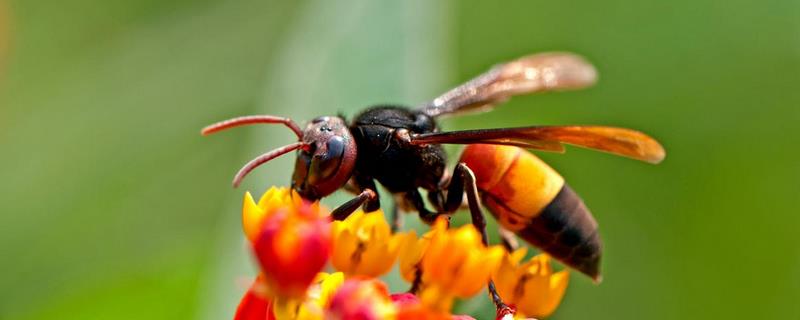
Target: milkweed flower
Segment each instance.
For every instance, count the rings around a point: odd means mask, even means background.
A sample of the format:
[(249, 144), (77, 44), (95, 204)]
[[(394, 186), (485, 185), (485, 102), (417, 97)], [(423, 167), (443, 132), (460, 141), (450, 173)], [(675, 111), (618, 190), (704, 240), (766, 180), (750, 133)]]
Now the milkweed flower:
[(344, 283), (344, 275), (340, 272), (330, 274), (326, 273), (319, 273), (314, 280), (312, 284), (308, 289), (303, 299), (293, 299), (277, 298), (274, 302), (273, 310), (276, 320), (321, 320), (325, 318), (326, 313), (325, 309), (329, 306), (334, 295)]
[(347, 280), (339, 289), (333, 297), (327, 310), (325, 319), (330, 320), (348, 320), (352, 319), (365, 320), (391, 320), (395, 319), (397, 310), (390, 297), (386, 285), (382, 282), (375, 279), (359, 278), (353, 278)]
[(498, 292), (506, 303), (514, 305), (518, 311), (518, 316), (546, 317), (553, 313), (561, 301), (569, 281), (569, 272), (565, 270), (553, 273), (549, 255), (543, 254), (535, 256), (525, 263), (520, 264), (525, 255), (525, 250), (521, 249), (510, 254), (506, 254), (493, 277)]
[[(271, 187), (260, 197), (257, 204), (249, 191), (245, 193), (242, 210), (242, 223), (245, 235), (252, 242), (254, 242), (260, 231), (264, 221), (270, 214), (280, 208), (295, 208), (300, 207), (303, 201), (301, 197), (293, 190), (286, 188)], [(311, 205), (316, 207), (311, 210), (320, 210), (319, 204), (315, 202)]]
[(390, 271), (397, 258), (403, 234), (392, 234), (389, 225), (386, 221), (381, 210), (368, 213), (358, 210), (342, 221), (336, 221), (332, 222), (333, 245), (331, 261), (334, 268), (350, 276), (361, 276), (378, 277)]
[[(403, 233), (392, 233), (382, 211), (368, 213), (358, 210), (343, 221), (331, 221), (330, 213), (316, 202), (308, 202), (290, 189), (272, 187), (256, 201), (250, 193), (245, 193), (242, 211), (243, 230), (258, 262), (261, 272), (240, 302), (233, 320), (321, 320), (325, 319), (464, 320), (474, 319), (467, 315), (451, 315), (451, 308), (455, 298), (467, 298), (479, 293), (493, 278), (502, 299), (511, 306), (498, 309), (497, 320), (523, 319), (527, 316), (545, 316), (551, 314), (562, 298), (568, 281), (568, 271), (553, 273), (548, 255), (540, 255), (523, 264), (524, 251), (508, 253), (500, 246), (485, 247), (480, 234), (471, 224), (450, 230), (446, 219), (438, 219), (429, 231), (420, 236), (413, 230)], [(398, 261), (401, 276), (413, 284), (410, 293), (389, 295), (387, 287), (378, 277), (387, 273)], [(332, 268), (340, 271), (331, 274), (321, 273), (330, 259)]]
[(254, 203), (252, 196), (246, 194), (243, 212), (243, 226), (246, 234), (251, 241), (253, 249), (264, 275), (269, 294), (274, 297), (302, 299), (308, 287), (326, 264), (330, 255), (331, 239), (328, 212), (322, 210), (318, 204), (306, 201), (284, 189), (273, 188), (262, 196), (258, 204)]
[(443, 219), (438, 219), (433, 226), (434, 233), (421, 261), (423, 289), (420, 296), (423, 303), (435, 310), (445, 312), (451, 310), (453, 297), (466, 298), (477, 294), (489, 281), (503, 257), (504, 249), (499, 246), (486, 247), (482, 242), (480, 234), (473, 225), (465, 225), (456, 229), (447, 229), (447, 222)]

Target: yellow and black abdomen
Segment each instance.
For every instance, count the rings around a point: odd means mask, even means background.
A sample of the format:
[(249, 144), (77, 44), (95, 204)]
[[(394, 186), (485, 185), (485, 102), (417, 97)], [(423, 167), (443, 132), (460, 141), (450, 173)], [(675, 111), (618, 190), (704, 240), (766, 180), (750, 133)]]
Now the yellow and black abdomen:
[(599, 281), (600, 277), (601, 242), (597, 230), (597, 223), (583, 202), (556, 171), (530, 152), (518, 147), (476, 144), (467, 146), (462, 155), (461, 160), (474, 171), (478, 188), (481, 193), (483, 202), (503, 227), (514, 232), (523, 239), (567, 265)]

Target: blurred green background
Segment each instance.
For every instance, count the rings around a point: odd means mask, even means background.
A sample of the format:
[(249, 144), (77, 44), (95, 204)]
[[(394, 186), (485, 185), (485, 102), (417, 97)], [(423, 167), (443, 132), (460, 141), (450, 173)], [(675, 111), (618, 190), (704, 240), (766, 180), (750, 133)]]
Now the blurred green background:
[[(800, 2), (788, 0), (748, 1), (677, 0), (673, 1), (476, 1), (210, 1), (0, 0), (0, 99), (0, 319), (229, 319), (253, 271), (239, 228), (239, 208), (243, 190), (262, 191), (271, 184), (287, 185), (292, 157), (283, 158), (260, 169), (237, 191), (228, 185), (239, 166), (261, 152), (292, 140), (289, 130), (270, 126), (236, 130), (204, 139), (197, 133), (203, 125), (231, 116), (258, 113), (286, 115), (299, 120), (340, 111), (349, 115), (374, 103), (418, 104), (502, 61), (538, 51), (563, 50), (584, 54), (600, 70), (600, 83), (590, 90), (516, 98), (492, 113), (444, 121), (445, 128), (478, 128), (540, 124), (609, 124), (641, 129), (660, 139), (668, 150), (667, 160), (658, 167), (571, 147), (566, 155), (541, 154), (580, 192), (600, 223), (605, 246), (604, 282), (598, 286), (576, 274), (554, 319), (800, 318), (800, 175), (798, 122), (800, 118)], [(462, 311), (491, 316), (483, 298), (460, 305)], [(345, 198), (340, 194), (325, 201), (332, 206)]]

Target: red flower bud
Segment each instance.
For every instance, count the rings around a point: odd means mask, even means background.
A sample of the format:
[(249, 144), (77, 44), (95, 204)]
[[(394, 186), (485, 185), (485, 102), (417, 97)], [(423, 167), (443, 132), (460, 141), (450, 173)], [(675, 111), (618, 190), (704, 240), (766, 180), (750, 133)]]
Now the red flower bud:
[(254, 250), (264, 274), (271, 295), (289, 298), (303, 298), (307, 289), (319, 272), (324, 268), (330, 255), (331, 245), (329, 218), (321, 213), (318, 206), (302, 201), (297, 207), (289, 206), (278, 208), (264, 220), (259, 233), (254, 244)]
[(326, 314), (326, 319), (347, 320), (351, 319), (364, 320), (373, 320), (394, 319), (396, 313), (396, 309), (392, 302), (385, 284), (377, 280), (373, 280), (352, 279), (346, 281), (338, 290), (331, 301), (330, 305)]

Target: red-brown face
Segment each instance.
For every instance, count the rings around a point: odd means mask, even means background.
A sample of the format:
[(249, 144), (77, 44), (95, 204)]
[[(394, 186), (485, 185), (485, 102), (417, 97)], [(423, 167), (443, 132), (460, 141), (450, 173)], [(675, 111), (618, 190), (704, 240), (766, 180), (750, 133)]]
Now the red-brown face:
[(292, 187), (303, 197), (310, 200), (317, 200), (332, 193), (341, 187), (349, 180), (355, 164), (356, 156), (356, 144), (345, 123), (342, 118), (331, 116), (323, 116), (315, 119), (307, 125), (303, 133), (303, 142), (309, 146), (298, 151), (292, 181)]

